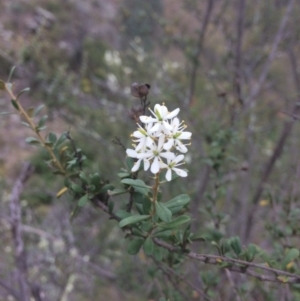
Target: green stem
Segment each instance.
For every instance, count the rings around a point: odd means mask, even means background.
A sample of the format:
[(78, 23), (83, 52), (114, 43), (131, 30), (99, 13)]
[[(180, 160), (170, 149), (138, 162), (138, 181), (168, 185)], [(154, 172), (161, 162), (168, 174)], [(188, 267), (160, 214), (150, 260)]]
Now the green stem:
[(160, 183), (159, 178), (159, 171), (155, 176), (155, 182), (153, 188), (152, 206), (152, 214), (151, 212), (152, 218), (155, 214), (155, 203), (157, 200), (157, 199), (159, 188)]

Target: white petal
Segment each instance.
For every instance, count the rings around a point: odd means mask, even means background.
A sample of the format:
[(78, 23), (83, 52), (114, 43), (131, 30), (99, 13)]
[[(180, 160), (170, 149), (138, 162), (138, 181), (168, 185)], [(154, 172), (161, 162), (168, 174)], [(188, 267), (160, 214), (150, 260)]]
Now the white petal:
[(186, 153), (188, 150), (184, 144), (180, 143), (176, 143), (177, 145), (176, 149), (183, 153)]
[(149, 160), (145, 159), (143, 160), (144, 164), (144, 169), (145, 171), (148, 170), (149, 166), (150, 166), (150, 164)]
[(168, 165), (166, 164), (162, 161), (160, 161), (160, 168), (163, 169), (168, 168)]
[(165, 119), (166, 118), (168, 114), (168, 110), (166, 106), (161, 106), (159, 111), (160, 115), (162, 118), (163, 119)]
[(160, 153), (160, 157), (166, 158), (167, 160), (171, 160), (175, 158), (175, 154), (172, 152), (162, 152), (164, 153)]
[(166, 130), (167, 134), (169, 130), (170, 131), (172, 131), (172, 127), (168, 122), (164, 121), (163, 122), (164, 127), (167, 131)]
[(136, 151), (131, 149), (127, 149), (126, 152), (129, 157), (136, 158), (137, 156), (137, 152)]
[(141, 160), (139, 160), (136, 162), (135, 163), (131, 170), (132, 172), (136, 172), (139, 168), (140, 166)]
[(173, 171), (178, 175), (181, 177), (187, 177), (187, 175), (188, 175), (186, 171), (181, 169), (175, 168), (173, 168)]
[(178, 155), (173, 161), (177, 163), (183, 160), (184, 159), (184, 155), (180, 154), (182, 155)]
[(161, 105), (160, 104), (156, 104), (154, 107), (154, 112), (158, 110), (159, 111), (161, 107)]
[(158, 144), (157, 148), (158, 150), (162, 150), (163, 144), (164, 146), (165, 139), (165, 135), (161, 134), (163, 135), (159, 136)]
[(170, 119), (178, 115), (178, 114), (180, 110), (179, 108), (178, 108), (174, 110), (167, 115), (167, 119)]
[(192, 135), (192, 133), (190, 132), (183, 132), (179, 135), (181, 136), (178, 136), (178, 139), (190, 139)]
[(139, 142), (139, 143), (136, 148), (135, 151), (136, 149), (136, 153), (137, 152), (141, 150), (145, 147), (145, 139), (141, 139)]
[(168, 169), (167, 174), (166, 172), (166, 177), (167, 181), (171, 181), (172, 177), (172, 173), (171, 169)]
[(148, 116), (140, 116), (140, 118), (141, 122), (146, 123), (151, 123), (152, 121), (152, 123), (157, 121), (158, 120)]
[(152, 139), (149, 137), (148, 138), (147, 136), (146, 141), (145, 143), (147, 147), (151, 148), (152, 145), (153, 147), (153, 143), (154, 143)]
[(138, 138), (143, 138), (146, 136), (139, 131), (135, 131), (132, 135), (133, 137)]
[(163, 148), (166, 150), (170, 150), (174, 144), (174, 139), (172, 138), (170, 139), (164, 144)]
[(177, 117), (173, 119), (172, 122), (172, 126), (174, 130), (174, 132), (177, 132), (178, 128), (180, 123), (178, 118)]
[(161, 128), (161, 124), (160, 123), (156, 123), (149, 131), (149, 133), (152, 133), (157, 131)]
[(151, 166), (151, 172), (154, 174), (159, 173), (157, 172), (161, 169), (160, 168), (158, 157), (155, 157)]
[(146, 152), (142, 153), (138, 153), (137, 156), (138, 159), (143, 159), (150, 158), (152, 156), (151, 152)]

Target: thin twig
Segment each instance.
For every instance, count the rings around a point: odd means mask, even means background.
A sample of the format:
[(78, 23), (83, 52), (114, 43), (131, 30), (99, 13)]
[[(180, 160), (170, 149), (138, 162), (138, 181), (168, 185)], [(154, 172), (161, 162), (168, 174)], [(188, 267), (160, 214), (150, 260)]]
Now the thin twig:
[(238, 99), (238, 100), (242, 106), (243, 105), (242, 90), (242, 76), (241, 72), (242, 54), (242, 44), (244, 29), (245, 4), (245, 0), (240, 0), (239, 3), (238, 8), (237, 29), (237, 39), (236, 46), (235, 61), (235, 65), (234, 84), (235, 88)]
[[(232, 265), (225, 267), (231, 271), (236, 272), (252, 276), (260, 280), (265, 281), (281, 283), (300, 283), (300, 275), (295, 274), (281, 270), (272, 268), (265, 265), (232, 258), (217, 255), (205, 254), (200, 254), (193, 252), (184, 253), (182, 249), (176, 246), (170, 244), (155, 237), (153, 240), (155, 244), (168, 250), (168, 251), (178, 253), (195, 260), (208, 264), (219, 265), (226, 262)], [(109, 214), (111, 218), (120, 221), (121, 219), (113, 213), (109, 213), (109, 210), (107, 206), (99, 201), (100, 202), (95, 203), (104, 211)], [(271, 276), (258, 273), (250, 269), (253, 268), (273, 274)]]
[[(170, 283), (173, 285), (174, 289), (180, 293), (184, 299), (185, 300), (191, 300), (185, 293), (182, 289), (180, 289), (179, 285), (176, 280), (175, 282), (172, 277), (174, 274), (172, 271), (171, 273), (169, 269), (165, 269), (165, 267), (164, 267), (156, 261), (154, 260), (158, 268), (159, 269), (165, 274)], [(179, 278), (176, 276), (175, 274), (176, 278)]]
[[(295, 118), (292, 118), (286, 122), (284, 126), (280, 137), (277, 143), (272, 155), (266, 165), (262, 174), (260, 181), (253, 198), (252, 203), (252, 207), (247, 218), (246, 223), (244, 239), (247, 241), (250, 237), (254, 218), (258, 203), (263, 192), (266, 183), (274, 167), (275, 163), (280, 156), (282, 152), (287, 139), (290, 135), (293, 128), (295, 122)], [(293, 75), (296, 88), (298, 93), (300, 93), (300, 77), (297, 71), (297, 65), (295, 56), (291, 47), (288, 52)], [(293, 116), (297, 116), (300, 112), (300, 108), (299, 99), (297, 99), (295, 103), (292, 112), (288, 115)]]
[(294, 4), (295, 0), (290, 0), (287, 7), (284, 17), (283, 17), (277, 33), (274, 40), (270, 53), (263, 67), (262, 71), (260, 75), (257, 83), (255, 87), (253, 88), (245, 102), (245, 106), (244, 109), (248, 109), (251, 105), (255, 98), (258, 96), (267, 77), (270, 66), (276, 56), (277, 50), (279, 46), (279, 45), (283, 38), (285, 33), (285, 29)]
[(241, 301), (241, 299), (238, 291), (234, 282), (232, 278), (231, 272), (227, 269), (225, 269), (225, 272), (230, 284), (234, 291), (236, 295), (236, 299), (237, 301)]
[(213, 8), (214, 4), (214, 0), (207, 0), (207, 6), (205, 15), (203, 21), (201, 25), (201, 29), (199, 33), (196, 49), (194, 57), (192, 61), (193, 66), (192, 67), (191, 76), (188, 100), (189, 105), (191, 105), (195, 91), (196, 81), (197, 77), (197, 73), (199, 65), (199, 57), (201, 53), (203, 46), (205, 36), (209, 22)]
[(169, 272), (168, 273), (173, 275), (177, 278), (178, 278), (185, 283), (202, 297), (206, 300), (210, 301), (211, 299), (202, 291), (197, 287), (191, 283), (182, 275), (181, 275), (175, 271), (175, 270), (163, 263), (159, 262), (153, 258), (154, 261), (158, 267), (162, 270), (163, 269), (167, 269), (165, 270)]
[(24, 301), (29, 301), (30, 298), (29, 285), (27, 281), (27, 273), (26, 258), (23, 238), (21, 229), (22, 229), (21, 213), (20, 196), (23, 190), (25, 182), (26, 182), (33, 171), (32, 167), (29, 163), (25, 163), (15, 184), (12, 191), (10, 201), (10, 218), (12, 237), (14, 244), (14, 252), (17, 274), (18, 282), (19, 284), (20, 296), (19, 300)]

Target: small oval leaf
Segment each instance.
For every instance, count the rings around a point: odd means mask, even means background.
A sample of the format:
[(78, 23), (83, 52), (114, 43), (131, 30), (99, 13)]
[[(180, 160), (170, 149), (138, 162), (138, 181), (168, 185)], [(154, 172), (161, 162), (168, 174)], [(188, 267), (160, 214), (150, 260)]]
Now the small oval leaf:
[(136, 255), (139, 251), (144, 242), (144, 239), (142, 238), (136, 238), (132, 240), (129, 244), (127, 250), (130, 255)]
[(150, 215), (133, 215), (135, 216), (131, 216), (123, 219), (119, 222), (119, 225), (122, 229), (122, 227), (138, 223), (138, 222), (149, 219), (150, 217)]
[(78, 206), (81, 207), (82, 207), (88, 202), (89, 198), (88, 199), (88, 194), (86, 194), (80, 198), (78, 202)]
[(157, 202), (155, 202), (155, 208), (157, 216), (163, 221), (166, 222), (170, 222), (172, 217), (172, 213), (171, 212), (164, 204)]
[(175, 228), (182, 224), (186, 223), (186, 222), (190, 221), (190, 217), (185, 215), (181, 215), (183, 216), (180, 216), (171, 221), (172, 222), (166, 223), (158, 224), (159, 227), (169, 229)]
[(152, 237), (148, 236), (143, 245), (143, 247), (145, 254), (149, 256), (153, 254), (154, 248), (154, 243)]

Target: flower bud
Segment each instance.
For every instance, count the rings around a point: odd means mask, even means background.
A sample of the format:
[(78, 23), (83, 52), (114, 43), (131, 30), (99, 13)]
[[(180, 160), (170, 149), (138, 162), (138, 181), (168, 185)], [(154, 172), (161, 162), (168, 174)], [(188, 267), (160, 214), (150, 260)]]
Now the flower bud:
[(131, 86), (131, 95), (137, 98), (142, 98), (147, 96), (149, 92), (150, 86), (149, 84), (145, 84), (133, 83)]

